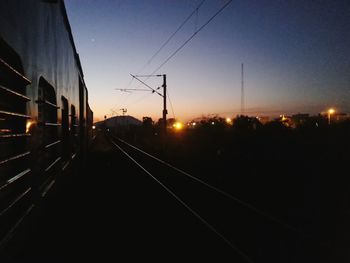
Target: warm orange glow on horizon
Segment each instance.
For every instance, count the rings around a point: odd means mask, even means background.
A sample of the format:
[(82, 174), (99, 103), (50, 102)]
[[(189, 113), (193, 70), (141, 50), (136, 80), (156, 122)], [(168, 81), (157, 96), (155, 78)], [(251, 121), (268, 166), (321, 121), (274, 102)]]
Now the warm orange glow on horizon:
[[(263, 107), (248, 109), (246, 111), (248, 116), (252, 116), (261, 118), (265, 118), (267, 117), (271, 119), (281, 117), (279, 118), (290, 116), (294, 114), (303, 113), (307, 113), (311, 115), (315, 115), (321, 114), (325, 115), (329, 114), (329, 110), (332, 109), (330, 114), (332, 115), (336, 114), (339, 110), (334, 107), (325, 109), (323, 104), (316, 110), (311, 110), (296, 108), (295, 110), (289, 109), (277, 109), (273, 107)], [(128, 109), (128, 115), (136, 118), (141, 121), (144, 116), (151, 117), (155, 123), (162, 118), (156, 104), (156, 111), (148, 105), (140, 105), (140, 106), (133, 108)], [(179, 108), (176, 113), (177, 116), (181, 116), (181, 119), (186, 123), (190, 123), (191, 126), (195, 119), (196, 120), (203, 118), (209, 118), (213, 115), (209, 112), (205, 112), (201, 113), (195, 110), (190, 109), (187, 107), (185, 111), (183, 108)], [(105, 114), (108, 118), (113, 116), (108, 113), (109, 109), (103, 109), (99, 107), (95, 107), (97, 108), (92, 108), (94, 112), (94, 123), (105, 120), (104, 119)], [(238, 110), (232, 110), (232, 113), (228, 114), (227, 111), (229, 110), (221, 109), (226, 112), (215, 114), (215, 115), (223, 118), (226, 123), (229, 124), (229, 118), (233, 123), (233, 118), (228, 116), (232, 116), (239, 115)], [(168, 118), (172, 118), (169, 115)], [(344, 112), (347, 113), (346, 109)], [(106, 114), (102, 113), (106, 112)]]

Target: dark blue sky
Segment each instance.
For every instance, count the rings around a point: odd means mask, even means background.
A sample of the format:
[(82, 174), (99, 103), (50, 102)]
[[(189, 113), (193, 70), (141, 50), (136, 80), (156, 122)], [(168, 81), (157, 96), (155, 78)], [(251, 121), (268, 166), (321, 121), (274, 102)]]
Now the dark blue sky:
[[(325, 110), (332, 106), (339, 111), (350, 113), (350, 1), (255, 1), (234, 1), (201, 31), (177, 54), (156, 73), (167, 74), (170, 97), (176, 117), (183, 120), (203, 115), (217, 113), (223, 116), (233, 116), (240, 112), (241, 64), (244, 62), (246, 113), (264, 115), (302, 112), (317, 113)], [(90, 101), (96, 117), (100, 118), (104, 115), (110, 115), (114, 111), (121, 115), (120, 108), (127, 108), (129, 114), (139, 118), (150, 116), (156, 120), (161, 117), (162, 103), (160, 96), (146, 92), (124, 93), (114, 88), (134, 88), (139, 86), (136, 80), (131, 82), (130, 73), (150, 74), (174, 51), (228, 1), (222, 0), (207, 0), (198, 11), (148, 66), (147, 62), (152, 56), (201, 1), (177, 0), (148, 1), (66, 0), (66, 6), (77, 48), (80, 55), (90, 96)], [(151, 86), (156, 88), (162, 84), (161, 77), (147, 80)], [(174, 115), (169, 105), (169, 118)]]

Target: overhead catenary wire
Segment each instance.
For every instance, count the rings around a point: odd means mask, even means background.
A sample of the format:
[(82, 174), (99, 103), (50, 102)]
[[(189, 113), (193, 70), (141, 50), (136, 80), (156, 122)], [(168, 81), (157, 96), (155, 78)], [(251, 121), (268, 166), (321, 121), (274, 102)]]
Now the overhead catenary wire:
[[(159, 66), (149, 75), (152, 75), (162, 68), (168, 61), (172, 58), (188, 43), (193, 39), (196, 34), (197, 34), (205, 27), (219, 14), (234, 0), (230, 0), (225, 4), (209, 19), (197, 30), (177, 49)], [(191, 16), (196, 13), (197, 9), (196, 9), (192, 12)], [(145, 82), (141, 82), (144, 84), (148, 86)], [(200, 3), (203, 4), (204, 0)], [(147, 77), (145, 81), (147, 81), (148, 78)]]
[(130, 74), (131, 76), (140, 82), (144, 85), (148, 87), (152, 92), (152, 93), (156, 93), (162, 97), (163, 97), (163, 95), (151, 87), (143, 81), (138, 78), (134, 75)]
[(145, 85), (145, 86), (150, 89), (141, 89), (137, 88), (133, 89), (116, 89), (119, 90), (126, 90), (143, 91), (149, 91), (152, 93), (149, 93), (144, 96), (133, 102), (128, 104), (129, 107), (132, 103), (132, 105), (141, 101), (150, 95), (154, 93), (156, 93), (160, 96), (163, 97), (165, 96), (160, 93), (157, 91), (161, 88), (159, 87), (155, 89), (151, 87), (146, 83), (138, 78), (139, 77), (147, 77), (147, 79), (151, 77), (160, 77), (164, 75), (135, 75), (129, 74), (133, 77), (131, 78), (138, 80), (141, 84)]
[(143, 67), (139, 70), (137, 74), (143, 71), (153, 60), (163, 49), (170, 41), (182, 28), (194, 14), (197, 14), (198, 17), (198, 11), (202, 5), (203, 5), (206, 0), (202, 0), (200, 3), (191, 13), (181, 24), (170, 36), (161, 46), (151, 57)]
[(124, 92), (133, 91), (151, 91), (148, 89), (117, 89), (115, 90), (119, 90)]
[[(148, 75), (152, 75), (154, 74), (159, 70), (171, 59), (187, 44), (205, 27), (219, 14), (234, 0), (230, 0), (225, 4), (210, 18), (198, 29), (178, 48), (162, 63), (150, 74)], [(149, 87), (150, 89), (154, 90), (154, 89), (148, 86), (145, 82), (149, 78), (145, 78), (147, 79), (143, 82), (139, 80), (141, 82), (145, 85)], [(191, 14), (191, 15), (195, 14), (197, 9), (195, 9)], [(205, 2), (203, 1), (199, 4), (201, 5)], [(162, 95), (157, 92), (161, 97)], [(133, 78), (135, 78), (134, 75)]]
[(194, 32), (197, 30), (198, 26), (198, 7), (196, 10), (196, 15), (194, 23)]
[[(170, 41), (182, 28), (194, 14), (197, 14), (197, 18), (198, 16), (198, 12), (199, 8), (203, 5), (206, 0), (202, 0), (200, 3), (191, 13), (181, 24), (175, 31), (174, 33), (170, 35), (170, 36), (162, 45), (152, 56), (147, 62), (137, 73), (138, 74), (144, 70), (153, 60), (160, 52)], [(153, 73), (148, 76), (147, 77), (145, 80), (146, 82), (148, 79), (150, 78), (148, 77), (153, 75)], [(128, 88), (131, 84), (131, 81), (128, 86)], [(136, 87), (138, 88), (140, 85), (140, 84)]]
[(139, 97), (135, 100), (130, 102), (125, 106), (127, 107), (131, 107), (129, 106), (134, 105), (142, 101), (151, 95), (152, 95), (151, 91), (150, 93), (148, 93), (142, 96), (143, 97)]
[[(151, 95), (153, 93), (149, 93), (143, 96), (138, 98), (137, 100), (133, 101), (126, 105), (126, 107), (130, 107), (128, 106), (133, 105), (142, 101)], [(169, 92), (167, 92), (167, 97), (170, 104), (171, 110), (172, 110), (173, 118), (176, 119), (176, 117), (172, 103), (171, 99), (170, 98)], [(131, 94), (130, 92), (129, 95)], [(151, 91), (150, 89), (149, 91)]]
[(167, 97), (169, 101), (173, 115), (173, 118), (176, 119), (173, 107), (171, 99), (170, 100), (169, 89), (167, 92)]
[(197, 30), (178, 48), (162, 63), (151, 73), (151, 75), (155, 73), (159, 70), (171, 59), (187, 44), (205, 27), (219, 14), (234, 0), (230, 0), (225, 4), (209, 19)]
[(118, 108), (126, 108), (125, 105), (127, 101), (131, 95), (133, 93), (129, 92), (128, 92), (127, 96), (123, 99), (125, 100), (121, 100), (123, 101), (115, 105), (117, 106), (113, 107), (113, 109)]

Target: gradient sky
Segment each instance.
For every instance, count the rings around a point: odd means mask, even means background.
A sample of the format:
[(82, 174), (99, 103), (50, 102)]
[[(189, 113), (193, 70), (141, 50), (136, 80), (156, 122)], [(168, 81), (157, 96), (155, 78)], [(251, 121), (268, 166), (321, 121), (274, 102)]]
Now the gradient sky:
[[(234, 116), (240, 113), (241, 91), (241, 63), (244, 63), (245, 108), (247, 114), (271, 115), (284, 113), (288, 114), (301, 112), (314, 114), (325, 110), (332, 106), (338, 111), (350, 113), (350, 1), (316, 1), (247, 0), (233, 1), (164, 66), (156, 73), (166, 74), (171, 103), (168, 104), (168, 118), (175, 117), (183, 121), (209, 114), (218, 114), (222, 116)], [(225, 4), (228, 0), (206, 0), (198, 11), (155, 58), (150, 64), (146, 63), (168, 38), (199, 4), (200, 0), (65, 0), (67, 10), (75, 42), (81, 61), (89, 94), (90, 105), (95, 115), (95, 120), (102, 119), (104, 115), (122, 114), (121, 108), (127, 108), (127, 114), (140, 119), (144, 116), (149, 116), (156, 120), (161, 117), (162, 107), (162, 98), (157, 95), (142, 91), (127, 93), (116, 90), (126, 88), (146, 88), (131, 78), (130, 74), (150, 74), (202, 25)], [(153, 78), (146, 81), (150, 86), (156, 88), (162, 85), (162, 78)]]

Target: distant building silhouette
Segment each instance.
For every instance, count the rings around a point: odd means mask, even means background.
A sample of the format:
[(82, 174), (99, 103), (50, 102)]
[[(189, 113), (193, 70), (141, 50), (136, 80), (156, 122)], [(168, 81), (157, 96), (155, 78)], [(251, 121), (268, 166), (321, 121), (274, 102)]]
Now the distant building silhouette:
[(299, 114), (292, 115), (291, 120), (291, 127), (296, 128), (303, 126), (309, 121), (310, 117), (310, 115), (305, 113), (297, 113)]

